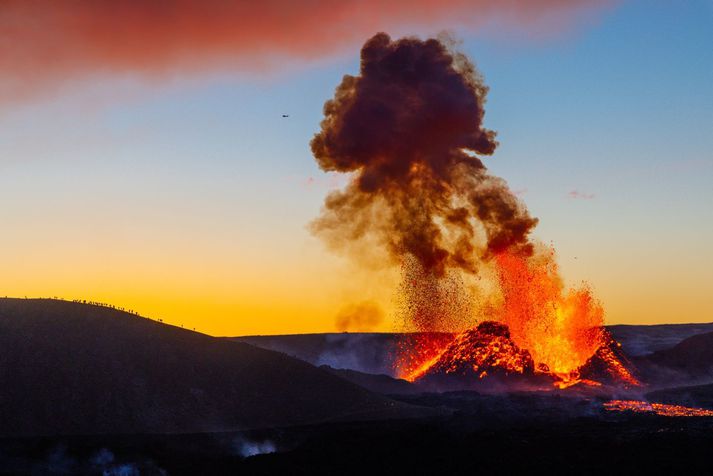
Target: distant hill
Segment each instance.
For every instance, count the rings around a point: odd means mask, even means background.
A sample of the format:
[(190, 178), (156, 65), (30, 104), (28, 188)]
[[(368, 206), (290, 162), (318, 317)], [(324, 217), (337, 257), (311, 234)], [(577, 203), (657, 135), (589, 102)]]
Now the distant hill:
[(14, 435), (195, 432), (281, 426), (337, 420), (381, 418), (405, 416), (420, 410), (372, 393), (331, 373), (294, 358), (246, 344), (208, 336), (105, 307), (54, 300), (5, 299), (0, 300), (0, 436)]
[(670, 385), (675, 383), (694, 382), (702, 383), (713, 379), (713, 331), (688, 337), (671, 348), (658, 351), (637, 360), (637, 364), (645, 373), (649, 375), (651, 380), (664, 385)]
[[(326, 333), (320, 334), (256, 336), (235, 337), (230, 339), (248, 343), (263, 348), (282, 352), (318, 366), (327, 365), (334, 368), (349, 369), (368, 373), (395, 376), (393, 365), (398, 348), (398, 342), (405, 334), (393, 333)], [(687, 338), (699, 334), (713, 331), (713, 323), (695, 324), (631, 325), (615, 325), (607, 327), (613, 338), (622, 344), (622, 348), (626, 356), (643, 356), (658, 351), (670, 348)]]
[(404, 395), (421, 393), (423, 389), (416, 385), (405, 380), (394, 378), (384, 374), (376, 374), (366, 373), (348, 369), (336, 369), (323, 364), (320, 368), (351, 382), (376, 393), (387, 395)]
[[(349, 369), (367, 373), (395, 376), (393, 363), (397, 355), (399, 342), (403, 337), (408, 338), (414, 334), (386, 333), (324, 333), (320, 334), (279, 335), (234, 337), (229, 339), (247, 343), (263, 348), (278, 351), (305, 361), (317, 366), (326, 365), (336, 369)], [(442, 333), (443, 337), (449, 334)]]
[(686, 338), (671, 348), (658, 351), (650, 355), (648, 359), (658, 364), (661, 364), (687, 371), (693, 374), (698, 374), (713, 371), (713, 332), (699, 334)]
[(324, 333), (322, 334), (308, 334), (261, 336), (247, 336), (231, 338), (234, 340), (287, 354), (318, 366), (327, 365), (334, 368), (346, 368), (374, 374), (385, 374), (392, 375), (392, 364), (399, 334), (379, 333)]
[(687, 338), (702, 333), (713, 332), (713, 323), (693, 323), (689, 324), (632, 325), (613, 325), (607, 327), (615, 339), (621, 343), (624, 350), (629, 356), (639, 356), (670, 348)]

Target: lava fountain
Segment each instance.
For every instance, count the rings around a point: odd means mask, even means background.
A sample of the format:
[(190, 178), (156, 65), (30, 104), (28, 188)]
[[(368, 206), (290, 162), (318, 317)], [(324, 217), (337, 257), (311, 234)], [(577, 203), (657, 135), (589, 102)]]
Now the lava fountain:
[(609, 381), (634, 386), (638, 383), (614, 340), (604, 328), (603, 308), (586, 285), (576, 289), (565, 289), (558, 272), (553, 249), (545, 253), (526, 256), (509, 253), (499, 253), (493, 257), (501, 300), (492, 312), (491, 319), (463, 332), (455, 334), (449, 341), (426, 334), (420, 339), (410, 339), (402, 346), (396, 363), (398, 375), (407, 380), (415, 381), (432, 374), (471, 374), (481, 379), (497, 373), (503, 375), (545, 375), (551, 377), (556, 387), (563, 388), (576, 384), (601, 385), (597, 379), (604, 377)]
[(530, 352), (537, 369), (551, 373), (564, 382), (579, 378), (578, 369), (584, 365), (603, 344), (603, 308), (593, 297), (590, 289), (586, 288), (564, 290), (554, 258), (554, 251), (544, 257), (529, 260), (519, 256), (503, 253), (495, 257), (503, 299), (499, 320), (507, 325), (516, 344)]

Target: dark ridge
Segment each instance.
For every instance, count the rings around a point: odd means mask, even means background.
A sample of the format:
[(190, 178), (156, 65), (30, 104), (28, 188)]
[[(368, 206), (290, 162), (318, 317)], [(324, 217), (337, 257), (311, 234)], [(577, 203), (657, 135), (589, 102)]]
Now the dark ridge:
[[(317, 366), (327, 365), (337, 369), (349, 369), (372, 374), (383, 374), (395, 377), (393, 362), (398, 352), (400, 342), (420, 334), (386, 333), (325, 333), (318, 334), (276, 335), (235, 337), (231, 339), (271, 350), (282, 352), (310, 363)], [(444, 337), (450, 335), (445, 333), (438, 333)]]
[[(394, 376), (393, 362), (398, 348), (398, 343), (405, 335), (400, 333), (357, 333), (333, 333), (290, 335), (245, 336), (230, 338), (260, 347), (285, 353), (318, 366), (328, 365), (334, 368), (346, 368), (362, 372)], [(713, 331), (713, 323), (693, 324), (629, 325), (618, 325), (606, 326), (612, 337), (621, 344), (621, 349), (627, 357), (639, 357), (672, 347), (685, 339), (694, 335)]]
[(323, 364), (320, 368), (369, 390), (373, 392), (385, 395), (406, 395), (419, 393), (423, 391), (420, 387), (402, 379), (398, 379), (384, 374), (373, 374), (347, 369), (336, 369)]
[(202, 432), (291, 425), (338, 420), (381, 418), (409, 415), (419, 410), (375, 394), (302, 361), (279, 353), (174, 327), (107, 307), (46, 299), (4, 299), (0, 304), (0, 436), (17, 435)]
[(681, 324), (635, 325), (612, 325), (607, 327), (615, 339), (622, 344), (624, 351), (630, 356), (640, 356), (670, 348), (687, 338), (694, 335), (713, 331), (713, 323), (687, 323)]
[(638, 359), (637, 364), (651, 381), (662, 385), (704, 383), (713, 379), (713, 332), (692, 335), (670, 348), (658, 351)]

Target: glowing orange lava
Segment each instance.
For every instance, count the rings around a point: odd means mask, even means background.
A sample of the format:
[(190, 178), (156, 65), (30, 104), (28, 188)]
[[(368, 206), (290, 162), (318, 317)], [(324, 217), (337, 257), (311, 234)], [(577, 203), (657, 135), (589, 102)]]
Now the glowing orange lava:
[(409, 381), (414, 381), (428, 371), (439, 359), (446, 350), (448, 345), (453, 339), (453, 335), (444, 333), (416, 333), (410, 334), (400, 339), (397, 360), (395, 364), (399, 377)]
[(615, 380), (626, 384), (630, 386), (637, 386), (641, 385), (637, 378), (636, 378), (623, 362), (621, 358), (617, 356), (613, 350), (614, 347), (621, 348), (621, 344), (615, 341), (608, 332), (604, 334), (605, 344), (598, 349), (595, 355), (598, 359), (606, 368), (606, 372)]
[(628, 400), (613, 400), (608, 402), (604, 403), (604, 408), (609, 411), (617, 411), (622, 412), (626, 411), (638, 413), (654, 413), (661, 416), (672, 417), (709, 417), (713, 416), (713, 410), (691, 407), (687, 407), (678, 405), (655, 403), (649, 403), (644, 401)]
[(603, 310), (587, 287), (565, 291), (552, 253), (528, 259), (524, 257), (503, 253), (495, 257), (503, 299), (499, 320), (507, 324), (513, 340), (520, 347), (528, 350), (539, 368), (555, 375), (565, 382), (579, 379), (578, 370), (588, 361), (602, 344)]
[(548, 374), (555, 379), (555, 387), (564, 388), (577, 384), (600, 385), (595, 381), (582, 377), (582, 368), (596, 366), (611, 379), (630, 385), (638, 385), (638, 382), (612, 349), (618, 345), (604, 329), (603, 309), (587, 286), (566, 290), (559, 275), (553, 250), (530, 257), (508, 253), (497, 254), (493, 260), (497, 275), (500, 299), (493, 311), (494, 320), (502, 324), (507, 335), (474, 334), (476, 328), (463, 332), (446, 343), (428, 338), (407, 349), (408, 365), (397, 364), (400, 376), (412, 382), (431, 372), (451, 373), (467, 364), (481, 379), (498, 367), (506, 373), (525, 373), (528, 366), (523, 364), (529, 359), (533, 373)]
[(427, 373), (459, 374), (463, 375), (470, 374), (476, 375), (481, 379), (492, 373), (505, 374), (518, 374), (533, 373), (534, 365), (530, 354), (526, 351), (519, 349), (510, 338), (509, 331), (505, 325), (490, 321), (485, 321), (475, 328), (464, 332), (458, 335), (435, 355), (402, 377), (412, 382)]

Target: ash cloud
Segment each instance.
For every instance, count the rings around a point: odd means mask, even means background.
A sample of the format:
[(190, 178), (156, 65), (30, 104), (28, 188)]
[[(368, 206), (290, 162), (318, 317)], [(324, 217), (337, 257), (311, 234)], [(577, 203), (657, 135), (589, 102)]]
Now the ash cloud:
[(312, 151), (322, 171), (352, 174), (347, 187), (327, 195), (321, 216), (311, 224), (313, 231), (335, 248), (344, 249), (354, 242), (373, 240), (398, 264), (412, 255), (426, 273), (444, 277), (450, 268), (476, 273), (480, 261), (502, 251), (531, 254), (533, 248), (527, 237), (537, 222), (503, 180), (488, 173), (480, 157), (493, 154), (498, 144), (494, 132), (483, 126), (487, 87), (473, 64), (463, 55), (453, 51), (448, 40), (407, 38), (392, 40), (386, 33), (379, 33), (367, 41), (362, 48), (360, 73), (356, 76), (345, 75), (332, 100), (326, 102), (320, 131), (311, 142)]
[(356, 331), (367, 332), (372, 331), (380, 325), (384, 319), (384, 313), (380, 306), (373, 302), (368, 301), (365, 301), (343, 307), (337, 314), (335, 318), (335, 326), (339, 332)]
[(568, 198), (572, 199), (591, 200), (595, 198), (595, 194), (591, 193), (587, 193), (576, 190), (572, 190), (567, 194)]

